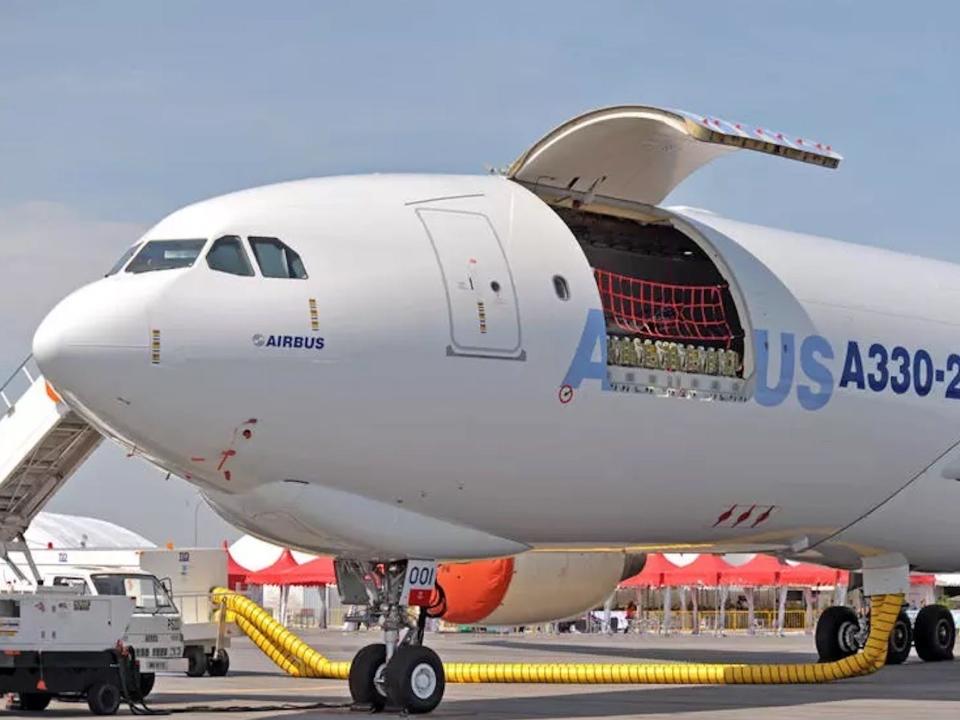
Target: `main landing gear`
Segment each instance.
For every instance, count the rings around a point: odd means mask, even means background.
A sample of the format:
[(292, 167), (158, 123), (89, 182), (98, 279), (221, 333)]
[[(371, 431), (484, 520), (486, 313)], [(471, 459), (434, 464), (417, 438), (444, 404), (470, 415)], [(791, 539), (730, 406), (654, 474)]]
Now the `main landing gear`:
[[(435, 582), (435, 563), (419, 561), (402, 561), (380, 564), (352, 561), (338, 561), (336, 567), (338, 581), (344, 601), (351, 604), (368, 604), (372, 613), (381, 615), (385, 642), (364, 646), (353, 659), (349, 675), (349, 688), (355, 705), (377, 711), (389, 707), (412, 714), (428, 713), (437, 707), (442, 699), (445, 687), (444, 667), (437, 654), (423, 645), (426, 619), (440, 615), (431, 611), (438, 609), (427, 604)], [(418, 622), (413, 622), (407, 614), (407, 606), (418, 604), (420, 608)], [(361, 587), (367, 598), (356, 597)]]
[[(952, 615), (948, 609), (939, 605), (927, 605), (919, 611), (913, 624), (905, 610), (901, 609), (889, 638), (886, 665), (900, 664), (907, 660), (912, 647), (916, 647), (917, 655), (924, 661), (932, 662), (952, 659), (956, 636), (956, 629)], [(842, 606), (833, 606), (825, 610), (818, 620), (815, 637), (816, 646), (821, 663), (835, 661), (854, 654), (864, 646), (869, 630), (869, 618), (860, 619), (852, 609)]]

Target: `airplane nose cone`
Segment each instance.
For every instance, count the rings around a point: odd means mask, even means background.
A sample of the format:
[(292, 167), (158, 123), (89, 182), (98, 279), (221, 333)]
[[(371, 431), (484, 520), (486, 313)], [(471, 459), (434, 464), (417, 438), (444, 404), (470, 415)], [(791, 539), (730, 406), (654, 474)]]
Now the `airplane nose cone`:
[(80, 289), (63, 300), (50, 312), (37, 329), (33, 342), (33, 351), (38, 365), (44, 374), (58, 389), (84, 395), (86, 389), (98, 386), (115, 371), (123, 371), (118, 362), (128, 360), (135, 353), (146, 359), (148, 351), (148, 324), (145, 305), (136, 299), (123, 296), (116, 283), (101, 281)]

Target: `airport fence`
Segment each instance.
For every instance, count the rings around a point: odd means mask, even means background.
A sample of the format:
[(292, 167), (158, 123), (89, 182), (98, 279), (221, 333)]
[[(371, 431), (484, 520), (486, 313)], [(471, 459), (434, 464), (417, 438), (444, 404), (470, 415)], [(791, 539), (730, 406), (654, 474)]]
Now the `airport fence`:
[[(691, 633), (694, 629), (694, 616), (692, 611), (675, 610), (670, 613), (669, 627), (664, 626), (664, 614), (662, 610), (644, 610), (628, 623), (625, 631), (622, 614), (614, 614), (612, 618), (615, 632), (644, 633)], [(356, 622), (359, 616), (354, 608), (342, 606), (327, 607), (324, 619), (322, 608), (305, 608), (289, 614), (287, 621), (288, 627), (300, 629), (323, 628), (342, 629), (348, 621)], [(720, 613), (716, 610), (700, 610), (697, 615), (697, 630), (701, 633), (734, 632), (749, 632), (749, 611), (741, 610), (728, 610), (724, 613), (722, 629), (720, 625)], [(556, 632), (571, 625), (581, 632), (601, 632), (601, 623), (597, 617), (602, 613), (594, 613), (573, 623), (550, 623), (522, 628), (527, 631)], [(787, 609), (784, 616), (784, 632), (812, 631), (819, 613), (815, 612), (808, 614), (804, 609)], [(777, 630), (777, 612), (773, 609), (759, 609), (754, 612), (753, 632), (769, 633)], [(448, 632), (472, 632), (479, 630), (475, 627), (440, 622), (438, 629)], [(501, 631), (510, 629), (497, 628)]]

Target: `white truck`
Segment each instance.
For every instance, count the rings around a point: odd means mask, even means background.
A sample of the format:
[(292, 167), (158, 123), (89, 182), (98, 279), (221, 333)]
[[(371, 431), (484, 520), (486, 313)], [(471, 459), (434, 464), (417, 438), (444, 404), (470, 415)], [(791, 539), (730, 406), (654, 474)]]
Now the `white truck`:
[(131, 597), (116, 595), (93, 596), (83, 594), (75, 587), (64, 586), (31, 592), (0, 592), (0, 694), (16, 694), (20, 711), (34, 712), (44, 710), (53, 698), (85, 699), (92, 713), (103, 715), (114, 715), (122, 701), (135, 702), (143, 699), (137, 690), (141, 683), (136, 667), (135, 654), (121, 648), (122, 636), (132, 617), (135, 601)]
[[(34, 566), (45, 587), (74, 586), (91, 595), (118, 594), (122, 592), (137, 598), (137, 606), (126, 635), (127, 643), (137, 648), (147, 693), (152, 685), (154, 672), (185, 671), (190, 677), (226, 675), (229, 669), (228, 647), (235, 629), (231, 626), (223, 627), (215, 619), (209, 591), (227, 585), (227, 563), (225, 550), (209, 548), (166, 549), (104, 549), (78, 548), (65, 550), (35, 549), (30, 553)], [(9, 568), (0, 565), (0, 579), (23, 589), (33, 588), (34, 584), (16, 580)]]
[(163, 583), (155, 576), (136, 568), (120, 568), (68, 566), (43, 575), (44, 585), (36, 590), (72, 589), (79, 597), (108, 596), (133, 598), (134, 609), (122, 635), (123, 644), (134, 648), (140, 663), (140, 691), (143, 697), (148, 696), (154, 686), (156, 672), (165, 672), (186, 669), (181, 615)]
[(186, 548), (182, 549), (145, 549), (139, 551), (141, 569), (162, 578), (181, 614), (184, 654), (188, 663), (187, 674), (193, 678), (207, 674), (214, 676), (225, 676), (229, 669), (229, 656), (227, 650), (234, 627), (214, 618), (215, 609), (211, 603), (211, 590), (216, 587), (226, 587), (228, 582), (227, 571), (227, 556), (225, 550), (217, 548)]

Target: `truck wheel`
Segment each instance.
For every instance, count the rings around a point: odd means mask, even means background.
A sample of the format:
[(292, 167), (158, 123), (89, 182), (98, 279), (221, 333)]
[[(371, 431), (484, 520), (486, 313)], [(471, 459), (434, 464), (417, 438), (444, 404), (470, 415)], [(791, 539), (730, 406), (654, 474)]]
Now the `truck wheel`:
[(117, 685), (107, 682), (97, 682), (88, 689), (87, 694), (88, 707), (93, 714), (100, 715), (112, 715), (116, 713), (119, 707), (121, 699), (121, 692)]
[(230, 665), (230, 661), (229, 656), (226, 650), (221, 649), (219, 655), (212, 654), (207, 656), (208, 672), (211, 677), (223, 677), (227, 675)]
[(45, 693), (38, 693), (28, 692), (19, 694), (19, 709), (24, 711), (39, 712), (45, 710), (53, 697)]
[(207, 657), (202, 648), (195, 646), (188, 648), (185, 654), (188, 660), (188, 667), (186, 674), (190, 677), (201, 677), (207, 672)]
[(155, 673), (140, 673), (140, 694), (141, 698), (146, 698), (151, 693), (155, 683)]

